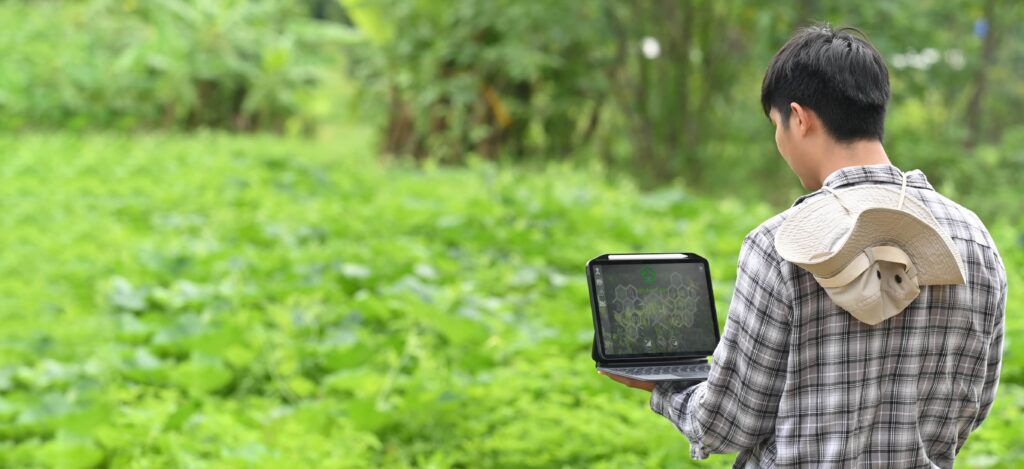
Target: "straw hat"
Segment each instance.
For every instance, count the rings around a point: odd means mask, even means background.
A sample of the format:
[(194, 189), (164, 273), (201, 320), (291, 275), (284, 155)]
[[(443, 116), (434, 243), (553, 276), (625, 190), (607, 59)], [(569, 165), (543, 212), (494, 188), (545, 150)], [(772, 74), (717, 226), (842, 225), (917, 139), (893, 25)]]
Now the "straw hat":
[(906, 174), (903, 174), (903, 185), (899, 191), (885, 185), (860, 185), (841, 190), (823, 187), (830, 194), (802, 203), (785, 219), (775, 236), (775, 247), (781, 257), (810, 272), (836, 304), (866, 324), (876, 324), (903, 311), (918, 296), (921, 285), (965, 284), (966, 272), (958, 251), (949, 236), (944, 233), (929, 210), (913, 197), (906, 197)]

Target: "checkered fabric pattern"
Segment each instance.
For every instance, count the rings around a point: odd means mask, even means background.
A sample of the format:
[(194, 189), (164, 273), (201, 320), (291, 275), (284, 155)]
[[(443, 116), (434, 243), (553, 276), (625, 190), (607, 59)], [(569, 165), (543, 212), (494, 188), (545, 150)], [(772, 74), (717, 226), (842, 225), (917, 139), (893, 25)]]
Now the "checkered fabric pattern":
[[(704, 382), (658, 382), (650, 399), (651, 409), (669, 419), (691, 443), (691, 457), (702, 460), (712, 453), (739, 453), (734, 467), (950, 467), (969, 434), (980, 425), (989, 412), (999, 380), (1007, 289), (1005, 268), (989, 232), (974, 213), (936, 192), (921, 171), (907, 172), (907, 195), (924, 202), (959, 250), (967, 271), (967, 284), (922, 287), (920, 294), (902, 313), (874, 326), (865, 325), (834, 304), (810, 273), (782, 259), (774, 249), (774, 234), (788, 214), (804, 201), (827, 194), (820, 190), (798, 198), (790, 209), (764, 222), (745, 237), (740, 251), (735, 288), (721, 342), (714, 353), (709, 379)], [(834, 189), (860, 184), (901, 184), (902, 172), (891, 164), (846, 167), (831, 173), (824, 183)]]

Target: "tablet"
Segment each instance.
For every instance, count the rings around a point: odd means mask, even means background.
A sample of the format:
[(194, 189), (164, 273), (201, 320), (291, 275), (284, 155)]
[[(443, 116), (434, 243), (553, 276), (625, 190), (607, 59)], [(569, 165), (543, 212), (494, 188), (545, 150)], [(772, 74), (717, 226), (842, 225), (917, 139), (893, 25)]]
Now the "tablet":
[(709, 269), (706, 259), (694, 253), (643, 253), (639, 254), (605, 254), (589, 261), (586, 266), (595, 330), (595, 348), (603, 360), (650, 358), (706, 357), (712, 354), (720, 338)]

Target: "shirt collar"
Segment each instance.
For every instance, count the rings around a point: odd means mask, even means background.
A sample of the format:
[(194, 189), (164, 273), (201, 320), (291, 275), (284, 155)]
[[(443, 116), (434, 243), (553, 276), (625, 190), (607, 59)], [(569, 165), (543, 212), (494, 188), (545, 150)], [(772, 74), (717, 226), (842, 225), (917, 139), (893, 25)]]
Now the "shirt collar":
[[(892, 164), (875, 164), (873, 165), (847, 166), (830, 173), (823, 181), (823, 185), (836, 189), (845, 186), (863, 184), (893, 184), (897, 186), (901, 186), (903, 174), (901, 170)], [(934, 190), (922, 171), (916, 169), (907, 172), (907, 186), (930, 190)], [(800, 197), (793, 203), (794, 207), (806, 199), (824, 192), (820, 189)]]

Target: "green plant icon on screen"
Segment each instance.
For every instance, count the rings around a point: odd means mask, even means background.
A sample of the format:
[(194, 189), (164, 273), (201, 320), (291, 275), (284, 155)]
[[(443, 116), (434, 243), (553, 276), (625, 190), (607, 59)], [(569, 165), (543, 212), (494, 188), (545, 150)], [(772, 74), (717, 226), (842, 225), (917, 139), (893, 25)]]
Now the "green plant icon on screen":
[(648, 266), (641, 267), (640, 274), (642, 279), (644, 283), (649, 285), (654, 283), (654, 272), (652, 267)]

